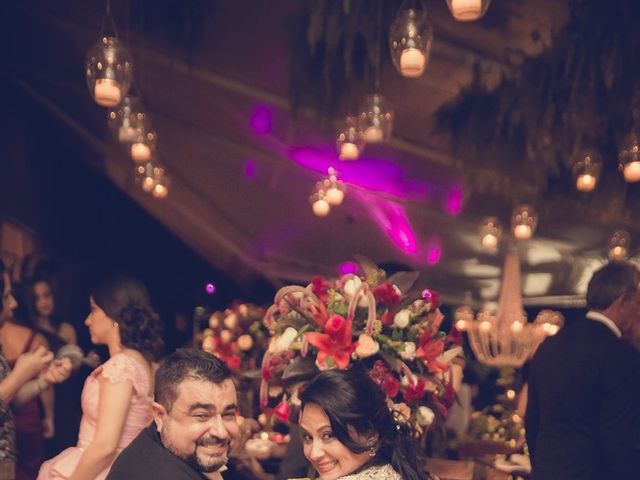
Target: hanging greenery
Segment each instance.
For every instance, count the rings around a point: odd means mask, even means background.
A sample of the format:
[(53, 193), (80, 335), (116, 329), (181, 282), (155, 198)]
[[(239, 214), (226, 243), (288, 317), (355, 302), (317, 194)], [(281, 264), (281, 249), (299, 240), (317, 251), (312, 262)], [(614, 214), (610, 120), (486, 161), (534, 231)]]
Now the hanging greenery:
[[(619, 186), (605, 192), (609, 197), (614, 189), (629, 204), (630, 193), (617, 170), (617, 151), (621, 140), (631, 129), (640, 97), (640, 37), (636, 23), (640, 15), (640, 2), (625, 0), (570, 0), (569, 5), (569, 20), (540, 55), (533, 58), (525, 57), (513, 62), (512, 69), (494, 90), (487, 89), (480, 68), (476, 70), (475, 79), (455, 100), (443, 106), (436, 114), (438, 128), (451, 134), (455, 154), (464, 165), (470, 187), (476, 190), (499, 193), (510, 199), (525, 199), (541, 194), (573, 195), (570, 180), (572, 152), (589, 147), (599, 149), (604, 159), (602, 183)], [(621, 198), (614, 198), (607, 201), (620, 210)]]

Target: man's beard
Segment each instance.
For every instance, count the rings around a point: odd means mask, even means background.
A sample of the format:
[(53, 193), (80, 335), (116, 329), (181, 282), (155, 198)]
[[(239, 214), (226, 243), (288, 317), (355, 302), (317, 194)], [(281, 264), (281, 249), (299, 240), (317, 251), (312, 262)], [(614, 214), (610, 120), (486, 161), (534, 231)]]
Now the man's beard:
[[(168, 429), (163, 428), (160, 433), (163, 445), (172, 453), (187, 463), (193, 468), (204, 473), (209, 473), (216, 472), (226, 464), (228, 460), (228, 455), (230, 447), (230, 441), (211, 436), (199, 439), (196, 443), (196, 447), (192, 453), (186, 453), (178, 450), (173, 444), (169, 438)], [(226, 452), (218, 456), (207, 456), (202, 459), (197, 455), (197, 446), (203, 447), (210, 446), (226, 446)]]

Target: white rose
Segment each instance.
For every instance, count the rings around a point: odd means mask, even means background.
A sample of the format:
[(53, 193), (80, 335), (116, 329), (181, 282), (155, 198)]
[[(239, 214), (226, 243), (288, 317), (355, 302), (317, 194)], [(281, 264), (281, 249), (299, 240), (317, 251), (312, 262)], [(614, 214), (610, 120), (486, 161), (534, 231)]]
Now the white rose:
[(407, 309), (403, 309), (397, 313), (394, 317), (393, 325), (400, 328), (405, 328), (409, 325), (411, 312)]
[(361, 278), (357, 277), (352, 277), (345, 283), (344, 287), (344, 291), (349, 297), (353, 297), (360, 288), (362, 284)]
[(358, 340), (358, 345), (355, 350), (356, 355), (361, 359), (369, 357), (375, 354), (379, 351), (380, 347), (379, 343), (373, 339), (370, 335), (366, 334), (360, 334)]
[(423, 427), (429, 426), (434, 422), (435, 416), (434, 412), (428, 407), (424, 406), (420, 406), (417, 410), (416, 417), (417, 423), (421, 426), (425, 426)]
[(238, 318), (236, 314), (234, 313), (230, 313), (232, 314), (227, 315), (224, 320), (223, 322), (226, 328), (232, 330), (236, 327), (238, 322)]
[(296, 329), (292, 327), (287, 327), (281, 336), (274, 339), (271, 344), (269, 350), (275, 354), (283, 352), (287, 350), (299, 334)]
[(400, 353), (400, 357), (404, 360), (411, 361), (415, 359), (416, 351), (416, 346), (414, 342), (405, 342), (403, 347), (403, 351), (401, 352)]

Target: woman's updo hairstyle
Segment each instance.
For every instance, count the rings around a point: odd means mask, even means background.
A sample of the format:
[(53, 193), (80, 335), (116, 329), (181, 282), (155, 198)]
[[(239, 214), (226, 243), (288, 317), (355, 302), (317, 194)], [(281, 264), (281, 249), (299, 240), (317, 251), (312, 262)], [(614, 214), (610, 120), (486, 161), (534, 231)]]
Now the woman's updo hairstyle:
[[(339, 441), (354, 453), (362, 453), (373, 448), (376, 452), (369, 464), (375, 465), (390, 464), (406, 480), (420, 480), (428, 477), (420, 465), (421, 461), (418, 454), (417, 443), (408, 425), (396, 422), (387, 405), (385, 393), (375, 384), (364, 367), (357, 364), (346, 370), (331, 370), (322, 372), (309, 383), (300, 395), (302, 413), (306, 404), (313, 403), (321, 407), (329, 419), (333, 433)], [(371, 438), (373, 442), (357, 440)]]
[(151, 305), (149, 295), (145, 286), (139, 280), (129, 277), (112, 277), (97, 285), (91, 292), (93, 300), (109, 317), (118, 323), (120, 338), (122, 346), (140, 351), (149, 360), (158, 360), (162, 354), (164, 347), (164, 343), (162, 339), (162, 325), (159, 317)]

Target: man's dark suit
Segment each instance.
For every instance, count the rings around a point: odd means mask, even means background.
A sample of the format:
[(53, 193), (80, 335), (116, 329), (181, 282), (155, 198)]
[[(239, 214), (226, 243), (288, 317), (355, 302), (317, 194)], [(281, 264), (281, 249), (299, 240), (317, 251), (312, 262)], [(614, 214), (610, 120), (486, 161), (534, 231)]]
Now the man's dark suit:
[(640, 478), (640, 356), (634, 348), (618, 338), (606, 324), (590, 319), (581, 319), (561, 330), (559, 334), (544, 341), (536, 353), (531, 363), (526, 424), (527, 439), (531, 455), (534, 480), (618, 480)]

